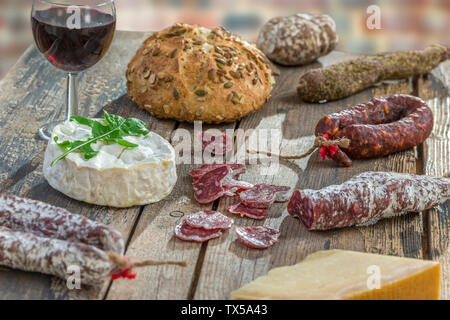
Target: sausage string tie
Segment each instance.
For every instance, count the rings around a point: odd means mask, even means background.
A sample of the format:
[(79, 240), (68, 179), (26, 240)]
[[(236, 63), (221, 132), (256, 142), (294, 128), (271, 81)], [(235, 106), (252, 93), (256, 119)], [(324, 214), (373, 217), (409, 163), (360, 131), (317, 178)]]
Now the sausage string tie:
[(311, 154), (320, 147), (319, 152), (323, 160), (328, 157), (329, 159), (337, 151), (339, 147), (344, 148), (348, 148), (350, 144), (350, 140), (347, 138), (342, 138), (333, 140), (329, 140), (329, 134), (325, 134), (322, 136), (318, 136), (315, 138), (314, 145), (305, 153), (301, 155), (282, 155), (269, 152), (265, 151), (258, 151), (247, 149), (247, 153), (258, 154), (264, 154), (268, 156), (274, 156), (285, 159), (300, 159), (306, 157)]
[(136, 262), (131, 262), (127, 256), (121, 256), (113, 252), (108, 252), (107, 254), (109, 258), (122, 272), (112, 274), (112, 280), (116, 280), (120, 278), (132, 279), (136, 278), (136, 273), (131, 273), (132, 269), (142, 267), (148, 266), (163, 265), (177, 265), (185, 267), (188, 264), (184, 261), (169, 261), (171, 260), (163, 261), (147, 260)]

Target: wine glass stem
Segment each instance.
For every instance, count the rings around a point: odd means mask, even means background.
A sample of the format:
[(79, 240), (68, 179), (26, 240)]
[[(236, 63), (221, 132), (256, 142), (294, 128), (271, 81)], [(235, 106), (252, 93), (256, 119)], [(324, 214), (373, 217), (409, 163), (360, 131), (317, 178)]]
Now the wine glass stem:
[(77, 81), (77, 73), (68, 73), (67, 80), (67, 91), (66, 112), (66, 120), (68, 121), (72, 115), (78, 115), (78, 102)]

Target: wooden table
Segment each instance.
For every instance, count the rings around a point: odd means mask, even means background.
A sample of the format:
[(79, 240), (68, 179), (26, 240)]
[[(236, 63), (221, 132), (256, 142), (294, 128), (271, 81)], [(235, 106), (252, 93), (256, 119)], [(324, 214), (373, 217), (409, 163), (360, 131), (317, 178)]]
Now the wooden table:
[[(323, 232), (308, 232), (299, 221), (288, 216), (284, 204), (274, 204), (270, 209), (268, 217), (264, 222), (235, 217), (235, 225), (267, 225), (281, 229), (280, 242), (266, 250), (252, 250), (240, 244), (232, 231), (219, 238), (202, 244), (182, 242), (174, 238), (173, 230), (180, 218), (175, 212), (190, 213), (202, 208), (213, 208), (225, 212), (225, 206), (234, 200), (226, 197), (218, 200), (211, 206), (200, 205), (195, 201), (188, 172), (195, 165), (178, 165), (178, 181), (171, 195), (161, 202), (147, 206), (118, 209), (91, 205), (70, 199), (49, 186), (42, 175), (43, 156), (46, 143), (38, 139), (37, 130), (43, 123), (64, 118), (65, 88), (64, 73), (53, 68), (33, 46), (29, 48), (0, 83), (0, 192), (41, 200), (110, 225), (118, 229), (127, 241), (127, 256), (136, 259), (152, 258), (157, 259), (186, 260), (188, 267), (164, 266), (139, 269), (137, 281), (119, 280), (99, 288), (67, 289), (64, 281), (55, 277), (0, 268), (0, 299), (229, 299), (231, 291), (266, 273), (271, 268), (297, 263), (307, 255), (318, 250), (336, 248), (425, 259), (439, 260), (442, 264), (442, 299), (450, 299), (449, 226), (450, 203), (433, 210), (384, 220), (370, 227), (355, 227)], [(331, 161), (322, 161), (317, 152), (305, 160), (281, 161), (277, 175), (261, 175), (260, 165), (248, 165), (248, 171), (242, 179), (254, 183), (268, 183), (288, 185), (297, 188), (319, 188), (344, 181), (358, 173), (369, 170), (393, 171), (433, 175), (440, 175), (450, 170), (450, 100), (449, 96), (450, 60), (425, 77), (379, 85), (339, 101), (322, 104), (307, 104), (299, 101), (295, 89), (300, 73), (310, 68), (335, 63), (355, 56), (350, 54), (334, 52), (315, 63), (300, 68), (282, 68), (270, 101), (259, 111), (235, 123), (215, 126), (221, 129), (280, 129), (283, 136), (281, 150), (286, 153), (296, 144), (304, 144), (311, 140), (315, 125), (322, 116), (368, 100), (373, 97), (401, 93), (417, 95), (424, 99), (433, 110), (435, 118), (434, 131), (424, 144), (416, 148), (382, 158), (357, 161), (349, 168), (338, 167)], [(118, 32), (109, 53), (100, 63), (80, 76), (80, 114), (86, 116), (99, 115), (103, 106), (110, 112), (139, 118), (150, 123), (150, 128), (170, 140), (174, 130), (183, 128), (193, 132), (193, 125), (167, 120), (158, 120), (141, 111), (126, 98), (125, 71), (128, 62), (147, 34), (140, 33)]]

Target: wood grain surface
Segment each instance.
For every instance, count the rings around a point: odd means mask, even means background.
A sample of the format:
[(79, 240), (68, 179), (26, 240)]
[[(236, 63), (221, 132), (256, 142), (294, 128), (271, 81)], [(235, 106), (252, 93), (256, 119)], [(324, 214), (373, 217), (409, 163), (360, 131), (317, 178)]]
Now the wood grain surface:
[[(173, 235), (174, 228), (183, 216), (201, 209), (210, 208), (226, 213), (225, 206), (237, 200), (226, 196), (209, 205), (199, 205), (194, 198), (189, 171), (198, 164), (181, 164), (177, 165), (178, 181), (171, 195), (159, 203), (125, 209), (116, 209), (86, 204), (69, 198), (51, 188), (42, 176), (42, 166), (45, 143), (37, 138), (37, 129), (46, 122), (64, 118), (65, 88), (65, 74), (52, 67), (34, 47), (30, 47), (0, 83), (0, 147), (0, 192), (41, 200), (112, 226), (119, 230), (127, 242), (127, 255), (132, 259), (167, 259), (188, 261), (188, 267), (166, 266), (150, 267), (138, 270), (138, 279), (133, 281), (121, 279), (112, 283), (108, 281), (102, 288), (84, 287), (80, 290), (68, 290), (63, 280), (40, 274), (0, 268), (0, 299), (229, 299), (231, 292), (275, 267), (296, 263), (314, 251), (335, 248), (435, 260), (442, 263), (442, 299), (450, 299), (449, 223), (450, 203), (424, 213), (412, 213), (396, 218), (383, 220), (372, 226), (347, 228), (322, 232), (308, 232), (299, 221), (288, 216), (283, 202), (272, 205), (267, 220), (259, 221), (233, 216), (236, 225), (267, 225), (281, 229), (280, 241), (267, 250), (250, 249), (238, 243), (233, 228), (220, 238), (201, 244), (178, 241)], [(204, 128), (234, 129), (236, 142), (244, 136), (249, 142), (259, 134), (267, 134), (272, 144), (284, 154), (301, 153), (312, 145), (314, 128), (318, 120), (325, 115), (374, 98), (401, 92), (421, 96), (433, 110), (435, 117), (435, 126), (432, 134), (422, 146), (378, 159), (356, 160), (351, 168), (338, 167), (330, 160), (322, 161), (317, 152), (302, 160), (284, 160), (268, 165), (268, 159), (251, 159), (247, 172), (241, 179), (254, 183), (269, 183), (289, 186), (293, 188), (321, 188), (327, 185), (341, 183), (358, 173), (371, 170), (390, 171), (437, 175), (450, 171), (450, 106), (449, 89), (450, 65), (448, 61), (425, 77), (389, 83), (370, 88), (345, 99), (323, 104), (310, 104), (299, 101), (295, 89), (299, 75), (307, 69), (332, 64), (355, 56), (347, 53), (334, 52), (315, 63), (303, 67), (281, 68), (271, 99), (261, 110), (235, 123)], [(177, 146), (179, 133), (193, 132), (193, 125), (167, 120), (157, 120), (138, 108), (126, 97), (125, 72), (127, 64), (147, 34), (126, 32), (118, 32), (108, 54), (98, 65), (80, 75), (80, 114), (87, 116), (100, 115), (102, 108), (126, 117), (137, 117), (149, 123), (150, 128)], [(240, 155), (242, 150), (235, 148), (235, 154)], [(257, 147), (269, 150), (269, 145)]]

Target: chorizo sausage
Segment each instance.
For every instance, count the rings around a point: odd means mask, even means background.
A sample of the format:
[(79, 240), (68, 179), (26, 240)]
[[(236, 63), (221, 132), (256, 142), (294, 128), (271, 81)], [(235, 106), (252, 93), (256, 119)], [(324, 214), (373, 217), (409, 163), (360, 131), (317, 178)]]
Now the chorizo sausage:
[(339, 63), (322, 68), (313, 69), (300, 76), (297, 92), (302, 101), (313, 102), (329, 101), (340, 99), (351, 95), (382, 81), (391, 80), (406, 79), (416, 75), (426, 74), (441, 63), (449, 58), (450, 54), (450, 50), (445, 46), (437, 44), (428, 47), (423, 50), (411, 51), (381, 53)]
[(287, 206), (287, 211), (291, 216), (299, 218), (308, 230), (323, 230), (358, 225), (367, 225), (376, 222), (380, 219), (399, 215), (406, 212), (420, 212), (441, 204), (450, 199), (450, 179), (397, 173), (381, 172), (364, 172), (339, 185), (331, 185), (319, 190), (295, 190)]
[(43, 202), (18, 197), (11, 195), (6, 195), (0, 194), (0, 226), (6, 227), (13, 230), (32, 233), (39, 236), (82, 243), (91, 245), (105, 251), (111, 251), (119, 254), (123, 254), (125, 245), (120, 233), (112, 228), (94, 221), (88, 219), (80, 215), (71, 214), (70, 212), (62, 208), (56, 207)]
[(315, 131), (316, 136), (328, 135), (331, 140), (345, 138), (350, 140), (349, 148), (340, 148), (331, 156), (336, 162), (349, 167), (354, 159), (379, 157), (411, 148), (420, 144), (430, 135), (433, 127), (433, 115), (431, 110), (421, 98), (408, 95), (393, 95), (382, 98), (375, 98), (366, 103), (360, 104), (336, 113), (323, 117), (316, 126)]

